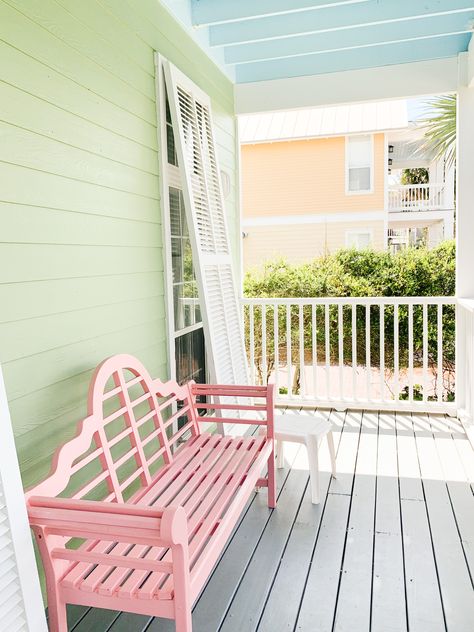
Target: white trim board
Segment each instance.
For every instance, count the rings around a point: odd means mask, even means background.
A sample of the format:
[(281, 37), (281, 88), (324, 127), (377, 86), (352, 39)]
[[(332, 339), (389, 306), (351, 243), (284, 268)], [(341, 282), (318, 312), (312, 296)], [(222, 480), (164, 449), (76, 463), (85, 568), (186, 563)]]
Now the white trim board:
[(1, 368), (0, 369), (0, 517), (5, 518), (2, 522), (2, 535), (4, 541), (0, 566), (2, 573), (2, 585), (0, 589), (0, 609), (2, 613), (1, 630), (20, 630), (21, 620), (27, 632), (47, 632), (46, 620), (33, 548), (23, 489), (18, 463), (6, 393)]
[(458, 87), (458, 57), (417, 62), (367, 69), (291, 78), (239, 84), (235, 85), (235, 114), (245, 114), (349, 103), (432, 95), (456, 91)]
[(329, 223), (358, 222), (385, 221), (387, 212), (382, 210), (381, 211), (365, 212), (353, 212), (322, 214), (300, 215), (274, 216), (269, 216), (248, 218), (242, 217), (242, 227), (261, 226), (284, 225), (318, 224)]

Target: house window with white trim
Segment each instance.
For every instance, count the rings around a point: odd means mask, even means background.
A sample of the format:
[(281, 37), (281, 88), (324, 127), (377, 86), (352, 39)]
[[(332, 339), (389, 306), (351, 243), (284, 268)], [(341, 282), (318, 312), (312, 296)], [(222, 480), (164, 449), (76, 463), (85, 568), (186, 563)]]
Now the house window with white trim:
[(373, 190), (373, 135), (359, 135), (346, 137), (346, 194), (371, 193)]
[(350, 230), (346, 231), (345, 239), (346, 247), (360, 250), (372, 247), (372, 230), (362, 229), (364, 230)]
[(168, 193), (168, 206), (169, 210), (167, 235), (169, 252), (169, 288), (172, 311), (170, 315), (171, 325), (170, 335), (174, 341), (174, 360), (173, 375), (180, 384), (192, 380), (201, 383), (206, 382), (206, 362), (204, 332), (188, 225), (185, 210), (173, 128), (168, 100), (165, 95), (165, 123)]

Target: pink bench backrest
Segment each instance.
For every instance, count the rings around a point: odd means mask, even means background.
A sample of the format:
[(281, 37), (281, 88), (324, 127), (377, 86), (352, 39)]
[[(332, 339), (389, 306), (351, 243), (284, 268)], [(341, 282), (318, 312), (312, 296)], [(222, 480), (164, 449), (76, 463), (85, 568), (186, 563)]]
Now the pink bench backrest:
[[(180, 386), (175, 382), (163, 382), (152, 379), (142, 364), (133, 356), (122, 354), (107, 359), (96, 368), (90, 385), (88, 400), (88, 416), (80, 423), (76, 437), (58, 449), (54, 455), (52, 473), (46, 480), (27, 492), (27, 496), (38, 495), (57, 496), (66, 490), (67, 497), (82, 498), (91, 495), (97, 499), (122, 502), (127, 492), (137, 487), (139, 481), (143, 487), (150, 483), (155, 472), (161, 463), (169, 463), (172, 459), (172, 448), (183, 434), (198, 435), (199, 431), (188, 385)], [(184, 418), (186, 422), (178, 432), (172, 433), (178, 418)]]

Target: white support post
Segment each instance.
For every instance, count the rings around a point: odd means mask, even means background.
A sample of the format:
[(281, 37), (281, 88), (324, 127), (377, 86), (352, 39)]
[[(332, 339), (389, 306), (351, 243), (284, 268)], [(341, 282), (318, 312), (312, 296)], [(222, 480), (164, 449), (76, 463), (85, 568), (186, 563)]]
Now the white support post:
[(457, 129), (457, 247), (456, 275), (457, 295), (462, 298), (474, 298), (474, 276), (471, 272), (474, 268), (474, 250), (472, 246), (472, 237), (474, 233), (474, 214), (473, 210), (474, 198), (474, 180), (473, 175), (474, 153), (474, 85), (469, 87), (469, 52), (459, 55), (459, 77), (458, 100)]
[(447, 212), (444, 221), (444, 239), (452, 239), (454, 236), (454, 220), (455, 198), (455, 174), (456, 170), (454, 164), (446, 169), (444, 177), (444, 188), (442, 201), (443, 203), (443, 209)]
[[(474, 162), (474, 84), (472, 75), (474, 71), (473, 56), (473, 45), (470, 52), (459, 54), (458, 100), (457, 115), (457, 182), (456, 191), (457, 195), (456, 214), (456, 293), (458, 298), (474, 298), (474, 276), (471, 272), (474, 268), (474, 250), (472, 246), (472, 237), (474, 233), (474, 215), (473, 211), (474, 191), (474, 179), (472, 175), (472, 166)], [(456, 363), (458, 370), (462, 373), (467, 361), (467, 356), (465, 346), (465, 333), (462, 321), (458, 319), (456, 331)], [(458, 410), (465, 408), (467, 393), (467, 389), (473, 389), (473, 384), (464, 384), (461, 379), (457, 389), (456, 396)]]

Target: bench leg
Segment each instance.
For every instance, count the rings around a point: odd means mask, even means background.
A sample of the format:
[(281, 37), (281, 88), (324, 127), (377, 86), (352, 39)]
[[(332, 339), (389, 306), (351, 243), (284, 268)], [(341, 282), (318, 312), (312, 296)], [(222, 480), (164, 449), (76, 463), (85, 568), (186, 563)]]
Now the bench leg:
[(327, 435), (327, 439), (329, 450), (331, 461), (331, 466), (332, 474), (333, 478), (336, 478), (336, 455), (335, 451), (334, 440), (332, 431), (329, 431)]
[(282, 440), (276, 440), (276, 448), (277, 456), (276, 454), (277, 464), (277, 468), (280, 469), (284, 467), (284, 445)]
[(318, 451), (319, 447), (318, 442), (318, 437), (310, 434), (306, 439), (306, 444), (309, 464), (310, 478), (312, 497), (312, 504), (319, 504), (320, 500), (319, 464), (319, 458)]
[(190, 608), (187, 610), (184, 609), (176, 613), (176, 621), (175, 619), (176, 627), (176, 632), (192, 632), (192, 619), (191, 610)]
[(276, 481), (275, 454), (275, 450), (273, 449), (268, 460), (268, 505), (271, 509), (276, 507)]
[(192, 632), (192, 614), (191, 616), (192, 605), (190, 597), (189, 562), (188, 550), (187, 546), (177, 546), (172, 549), (173, 563), (174, 586), (175, 616), (176, 632)]
[(48, 600), (48, 610), (49, 628), (50, 632), (67, 632), (67, 619), (66, 604), (60, 600), (59, 596), (49, 593)]

